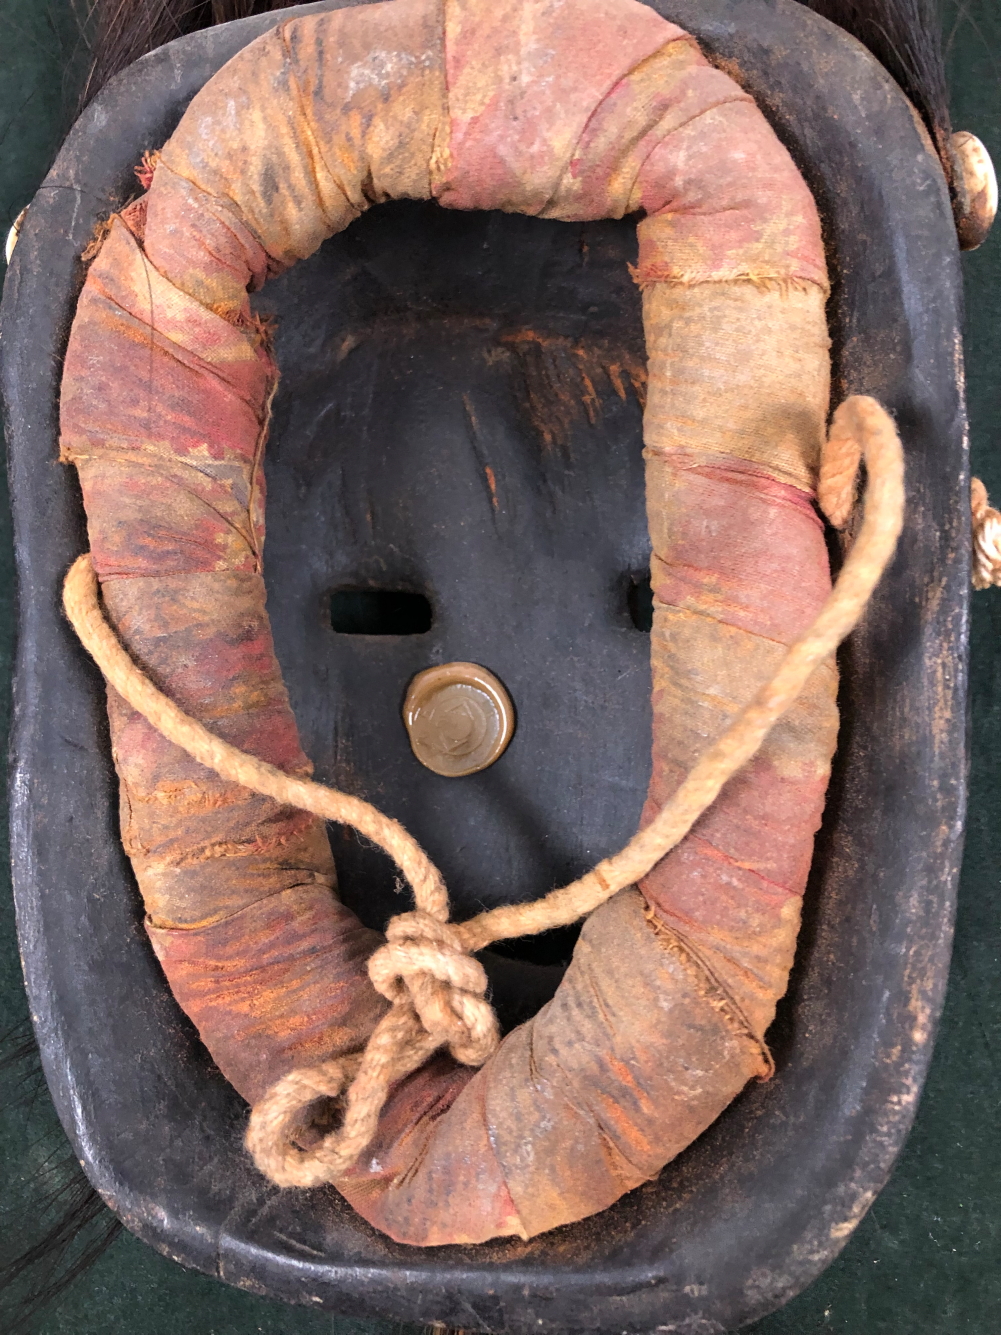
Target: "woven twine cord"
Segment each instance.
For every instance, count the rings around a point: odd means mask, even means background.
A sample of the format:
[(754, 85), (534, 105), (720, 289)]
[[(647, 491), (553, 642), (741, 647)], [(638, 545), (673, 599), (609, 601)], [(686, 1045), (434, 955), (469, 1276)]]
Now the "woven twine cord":
[[(356, 1162), (372, 1138), (390, 1088), (444, 1046), (462, 1063), (480, 1066), (499, 1045), (497, 1020), (485, 995), (488, 979), (473, 954), (497, 940), (533, 934), (580, 920), (619, 891), (636, 883), (685, 836), (727, 782), (756, 752), (776, 721), (790, 708), (817, 666), (829, 658), (858, 620), (895, 549), (904, 514), (903, 453), (893, 420), (875, 399), (854, 395), (837, 408), (822, 456), (818, 493), (820, 507), (836, 527), (844, 525), (853, 506), (859, 462), (865, 460), (867, 475), (863, 521), (832, 592), (809, 631), (789, 649), (775, 675), (705, 753), (658, 815), (617, 854), (603, 861), (582, 878), (535, 901), (496, 908), (460, 924), (449, 923), (449, 899), (442, 876), (408, 831), (367, 803), (318, 783), (293, 777), (219, 739), (160, 692), (131, 659), (102, 613), (98, 584), (89, 553), (78, 558), (65, 578), (64, 605), (68, 618), (110, 685), (169, 740), (225, 779), (326, 820), (351, 825), (393, 857), (413, 891), (416, 908), (389, 921), (385, 942), (367, 962), (372, 985), (392, 1003), (362, 1052), (291, 1072), (276, 1083), (252, 1110), (246, 1142), (258, 1168), (278, 1185), (307, 1187), (334, 1181)], [(309, 1150), (294, 1142), (309, 1120), (310, 1105), (325, 1097), (342, 1101), (341, 1125)]]
[(975, 589), (982, 590), (994, 585), (1001, 585), (1001, 513), (990, 506), (986, 489), (982, 481), (975, 477), (971, 479), (971, 508), (973, 545), (972, 582)]

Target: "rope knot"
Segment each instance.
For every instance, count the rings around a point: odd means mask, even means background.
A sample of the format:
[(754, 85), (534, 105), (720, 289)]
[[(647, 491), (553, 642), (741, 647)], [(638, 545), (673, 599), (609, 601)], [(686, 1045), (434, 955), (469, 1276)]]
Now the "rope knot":
[(458, 927), (420, 909), (395, 916), (386, 927), (387, 942), (368, 959), (369, 976), (377, 991), (397, 1006), (409, 1001), (428, 1035), (447, 1048), (456, 1060), (467, 1065), (480, 1066), (498, 1046), (499, 1034), (495, 1013), (486, 998), (487, 976), (481, 964), (469, 955)]
[(989, 504), (987, 491), (981, 480), (975, 477), (971, 481), (971, 503), (973, 542), (972, 582), (975, 589), (985, 589), (1001, 583), (1001, 514)]

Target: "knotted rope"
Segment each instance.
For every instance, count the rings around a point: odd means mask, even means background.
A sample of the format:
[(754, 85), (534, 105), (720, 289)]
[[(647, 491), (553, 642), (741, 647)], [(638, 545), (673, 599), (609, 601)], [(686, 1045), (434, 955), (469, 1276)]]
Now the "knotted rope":
[(975, 477), (971, 479), (971, 506), (973, 549), (972, 580), (974, 588), (980, 590), (995, 585), (1001, 585), (1001, 513), (990, 506), (986, 489), (982, 481)]
[[(579, 920), (622, 889), (640, 880), (684, 837), (727, 782), (756, 752), (774, 724), (791, 706), (818, 665), (828, 659), (856, 623), (894, 551), (904, 519), (903, 454), (893, 422), (876, 400), (856, 395), (838, 407), (822, 457), (818, 496), (831, 522), (841, 527), (851, 510), (859, 461), (865, 459), (868, 478), (862, 525), (831, 594), (808, 632), (789, 649), (777, 672), (703, 756), (655, 818), (621, 850), (576, 881), (536, 901), (492, 909), (462, 924), (450, 924), (448, 896), (440, 873), (404, 828), (361, 800), (316, 783), (288, 775), (217, 738), (163, 695), (131, 660), (102, 613), (97, 580), (89, 555), (80, 556), (70, 569), (64, 587), (64, 605), (71, 624), (113, 688), (167, 738), (225, 779), (328, 820), (352, 825), (392, 856), (412, 888), (417, 908), (390, 920), (386, 943), (369, 958), (368, 969), (373, 985), (392, 1004), (373, 1032), (364, 1051), (292, 1072), (274, 1085), (252, 1111), (246, 1143), (259, 1169), (280, 1186), (312, 1186), (336, 1180), (355, 1162), (371, 1140), (391, 1086), (444, 1046), (460, 1062), (480, 1066), (500, 1041), (496, 1019), (485, 997), (487, 975), (472, 955), (496, 940), (533, 934)], [(294, 1142), (309, 1123), (310, 1106), (323, 1096), (343, 1101), (342, 1125), (308, 1150)]]

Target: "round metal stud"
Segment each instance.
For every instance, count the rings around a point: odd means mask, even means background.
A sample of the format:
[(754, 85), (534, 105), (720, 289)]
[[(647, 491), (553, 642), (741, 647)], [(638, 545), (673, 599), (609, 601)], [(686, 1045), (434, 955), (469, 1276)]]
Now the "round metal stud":
[(9, 265), (11, 261), (16, 243), (27, 212), (27, 207), (23, 208), (15, 219), (8, 232), (5, 244), (5, 261)]
[(423, 765), (442, 776), (459, 777), (475, 773), (493, 764), (505, 750), (514, 732), (515, 716), (511, 699), (501, 682), (485, 668), (470, 662), (453, 662), (420, 672), (410, 683), (403, 708), (403, 715), (414, 754)]
[(958, 190), (959, 214), (957, 222), (961, 248), (966, 251), (975, 249), (983, 243), (991, 229), (998, 210), (998, 180), (990, 155), (981, 140), (968, 131), (960, 131), (952, 135), (952, 147), (961, 177)]

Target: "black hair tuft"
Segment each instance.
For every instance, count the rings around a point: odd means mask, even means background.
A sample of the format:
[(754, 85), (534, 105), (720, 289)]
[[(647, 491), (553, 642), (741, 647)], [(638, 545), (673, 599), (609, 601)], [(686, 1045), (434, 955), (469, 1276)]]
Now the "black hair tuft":
[(862, 43), (896, 80), (925, 122), (951, 185), (953, 173), (948, 81), (946, 75), (940, 0), (801, 0), (807, 7), (844, 29)]
[[(948, 99), (939, 0), (803, 0), (806, 6), (852, 34), (882, 63), (914, 104), (930, 132), (950, 182), (952, 177)], [(152, 49), (176, 37), (223, 22), (289, 7), (298, 0), (90, 0), (85, 28), (89, 36), (92, 58), (80, 105), (86, 105), (112, 76)]]
[[(5, 1314), (4, 1335), (27, 1335), (41, 1311), (56, 1299), (105, 1252), (123, 1227), (88, 1181), (54, 1114), (50, 1112), (47, 1129), (27, 1148), (19, 1188), (5, 1205), (0, 1235), (0, 1308)], [(46, 1097), (39, 1053), (29, 1021), (22, 1021), (0, 1039), (0, 1076), (3, 1080), (5, 1112)]]

